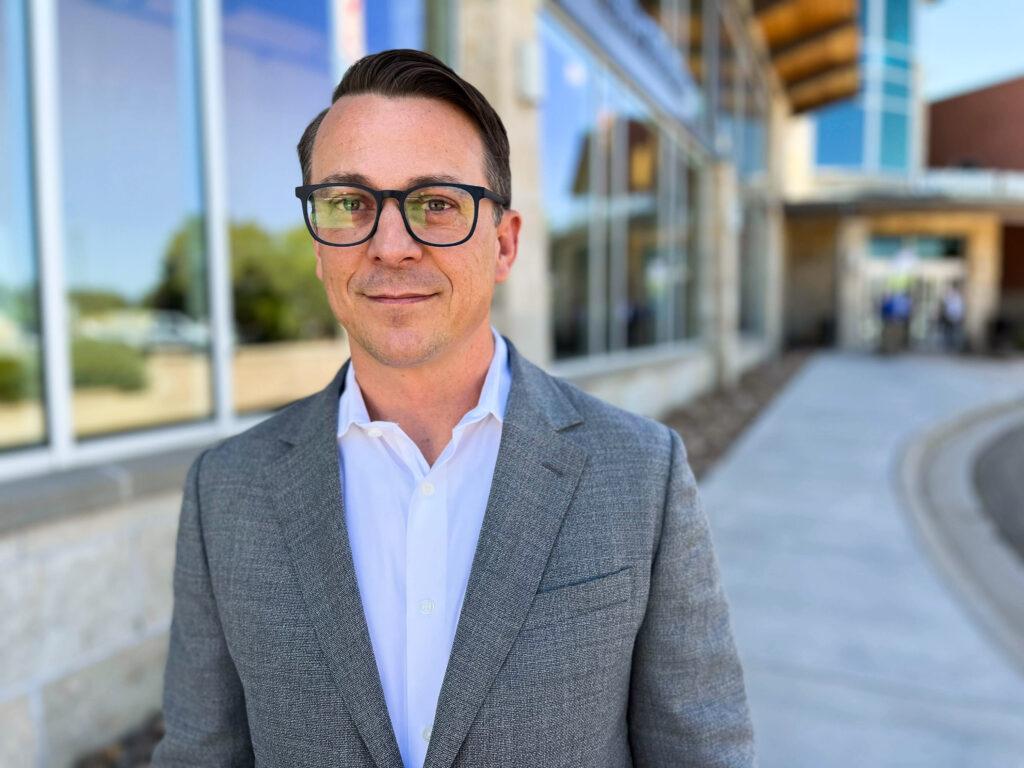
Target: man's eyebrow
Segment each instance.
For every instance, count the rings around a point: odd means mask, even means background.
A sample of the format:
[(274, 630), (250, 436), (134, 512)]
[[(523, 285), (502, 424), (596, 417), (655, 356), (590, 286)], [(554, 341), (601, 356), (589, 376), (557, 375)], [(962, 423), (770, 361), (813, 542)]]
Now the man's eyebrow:
[[(431, 174), (414, 177), (406, 180), (403, 188), (407, 189), (421, 184), (442, 183), (462, 183), (460, 179), (449, 174)], [(353, 183), (373, 187), (369, 179), (365, 175), (357, 173), (336, 173), (327, 176), (318, 183), (326, 184), (331, 183), (338, 183), (342, 184)]]
[(367, 186), (372, 186), (366, 176), (356, 173), (336, 173), (327, 176), (317, 183), (327, 184), (328, 183), (352, 183), (361, 184)]

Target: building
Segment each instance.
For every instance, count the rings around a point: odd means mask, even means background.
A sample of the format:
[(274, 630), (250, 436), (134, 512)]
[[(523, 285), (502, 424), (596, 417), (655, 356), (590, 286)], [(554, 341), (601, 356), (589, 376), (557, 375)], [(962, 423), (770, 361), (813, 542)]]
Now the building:
[[(962, 176), (968, 179), (989, 180), (993, 186), (1001, 185), (1015, 202), (1024, 196), (1024, 145), (1021, 141), (1019, 127), (1024, 121), (1024, 77), (1018, 77), (933, 102), (928, 106), (928, 167), (936, 169), (966, 169)], [(995, 319), (997, 334), (1006, 334), (1020, 346), (1024, 346), (1024, 217), (1016, 205), (1000, 214), (1001, 256), (999, 296)]]
[[(1003, 305), (1017, 301), (1008, 295), (1020, 290), (1017, 276), (1005, 287), (1003, 277), (1019, 274), (1020, 223), (1024, 221), (1024, 174), (990, 170), (939, 169), (926, 162), (931, 140), (942, 157), (960, 156), (958, 147), (972, 146), (965, 134), (994, 137), (997, 125), (1004, 138), (1013, 132), (1013, 113), (1006, 110), (992, 120), (988, 134), (957, 101), (928, 109), (920, 91), (921, 72), (914, 52), (919, 4), (913, 0), (861, 0), (863, 86), (854, 98), (831, 105), (812, 116), (792, 120), (787, 135), (785, 338), (790, 343), (826, 341), (851, 349), (872, 350), (878, 346), (881, 332), (880, 306), (884, 295), (894, 289), (908, 292), (915, 306), (910, 325), (911, 344), (918, 349), (936, 349), (939, 344), (937, 318), (942, 295), (952, 285), (960, 286), (964, 295), (966, 338), (972, 350), (989, 349), (1003, 319)], [(1010, 151), (1002, 149), (1005, 165), (985, 166), (990, 169), (1012, 168)]]
[(326, 305), (293, 189), (300, 177), (294, 148), (306, 123), (324, 106), (346, 65), (365, 52), (400, 46), (431, 50), (480, 87), (506, 121), (512, 145), (513, 205), (525, 215), (521, 257), (495, 299), (494, 321), (527, 356), (616, 404), (656, 416), (776, 353), (782, 336), (783, 197), (782, 130), (787, 118), (857, 91), (859, 35), (854, 0), (517, 0), (393, 0), (389, 2), (249, 0), (6, 0), (0, 21), (0, 386), (0, 644), (0, 764), (62, 765), (125, 730), (158, 706), (171, 604), (170, 577), (182, 477), (198, 449), (260, 421), (276, 408), (323, 387), (347, 355), (346, 340)]

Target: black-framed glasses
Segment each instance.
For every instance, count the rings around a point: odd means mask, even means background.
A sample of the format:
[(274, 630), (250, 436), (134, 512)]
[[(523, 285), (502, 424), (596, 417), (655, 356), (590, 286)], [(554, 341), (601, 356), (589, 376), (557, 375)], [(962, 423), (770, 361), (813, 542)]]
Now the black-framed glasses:
[(295, 194), (302, 203), (304, 216), (308, 230), (317, 241), (329, 246), (354, 246), (369, 240), (376, 232), (385, 200), (390, 197), (396, 200), (408, 233), (416, 241), (429, 246), (454, 246), (466, 242), (474, 233), (479, 213), (479, 203), (484, 197), (506, 208), (509, 202), (485, 187), (455, 183), (423, 183), (405, 190), (378, 190), (358, 183), (324, 183), (295, 187)]

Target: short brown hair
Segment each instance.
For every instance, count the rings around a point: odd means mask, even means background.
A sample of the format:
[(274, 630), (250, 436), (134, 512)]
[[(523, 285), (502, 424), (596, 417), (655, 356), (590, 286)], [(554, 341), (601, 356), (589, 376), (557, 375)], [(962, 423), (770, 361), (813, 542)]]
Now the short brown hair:
[[(363, 57), (350, 66), (332, 94), (332, 105), (343, 96), (369, 93), (387, 97), (425, 97), (443, 101), (459, 109), (475, 122), (480, 132), (485, 154), (485, 175), (492, 190), (507, 201), (511, 201), (511, 177), (509, 155), (509, 143), (506, 130), (498, 114), (478, 89), (431, 54), (413, 49), (392, 49)], [(319, 113), (305, 129), (297, 147), (304, 185), (311, 183), (312, 151), (317, 131), (329, 107)], [(495, 222), (501, 218), (502, 209), (495, 206)]]

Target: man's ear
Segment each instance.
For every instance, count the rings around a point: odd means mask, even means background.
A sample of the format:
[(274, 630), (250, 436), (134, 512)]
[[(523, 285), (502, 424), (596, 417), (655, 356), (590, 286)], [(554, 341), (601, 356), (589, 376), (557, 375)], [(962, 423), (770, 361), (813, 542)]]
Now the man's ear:
[(497, 258), (495, 276), (495, 283), (502, 283), (508, 278), (513, 264), (517, 256), (519, 234), (522, 222), (521, 214), (517, 211), (508, 208), (504, 213), (497, 229)]

